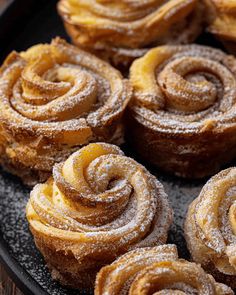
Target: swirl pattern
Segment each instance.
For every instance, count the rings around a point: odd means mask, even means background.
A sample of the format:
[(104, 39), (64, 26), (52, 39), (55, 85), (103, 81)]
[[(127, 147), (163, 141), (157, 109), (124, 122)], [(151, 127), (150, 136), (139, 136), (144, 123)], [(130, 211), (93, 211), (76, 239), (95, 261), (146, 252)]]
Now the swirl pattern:
[[(232, 56), (227, 55), (219, 50), (197, 45), (189, 46), (162, 46), (151, 50), (143, 57), (135, 61), (131, 67), (130, 74), (130, 81), (134, 88), (134, 96), (129, 111), (128, 137), (134, 145), (138, 152), (149, 161), (163, 169), (184, 177), (202, 177), (218, 171), (221, 165), (233, 159), (236, 155), (236, 59)], [(138, 134), (143, 134), (142, 138)]]
[(20, 174), (25, 181), (30, 181), (30, 175), (34, 174), (41, 180), (50, 172), (55, 161), (60, 161), (66, 157), (79, 146), (98, 140), (117, 142), (122, 136), (120, 119), (131, 96), (131, 89), (127, 81), (122, 78), (121, 74), (106, 63), (91, 55), (68, 44), (57, 37), (49, 44), (40, 44), (32, 47), (25, 52), (19, 53), (14, 52), (9, 55), (2, 66), (0, 76), (0, 107), (2, 111), (0, 115), (0, 137), (6, 138), (3, 142), (5, 149), (1, 162), (16, 173), (21, 170)]
[(83, 148), (71, 155), (65, 162), (55, 165), (53, 171), (53, 177), (44, 184), (37, 185), (33, 190), (27, 208), (27, 217), (37, 245), (44, 256), (52, 272), (53, 277), (67, 285), (88, 287), (92, 285), (96, 271), (103, 265), (111, 262), (119, 255), (136, 248), (165, 243), (168, 229), (172, 219), (172, 212), (162, 186), (145, 168), (130, 158), (124, 156), (118, 147), (103, 143), (94, 143)]
[(174, 294), (182, 295), (187, 294), (230, 295), (234, 294), (232, 290), (225, 285), (218, 283), (198, 265), (178, 258), (177, 248), (173, 245), (164, 245), (151, 248), (139, 249), (130, 252), (117, 259), (115, 262), (108, 266), (103, 267), (98, 274), (96, 280), (95, 295), (103, 295), (107, 294), (118, 295), (138, 295), (151, 294), (155, 295)]
[(60, 0), (58, 6), (58, 10), (63, 19), (66, 28), (74, 43), (87, 49), (94, 51), (104, 58), (107, 58), (117, 65), (121, 64), (126, 65), (132, 60), (143, 55), (150, 46), (156, 46), (160, 44), (172, 43), (177, 44), (191, 42), (197, 37), (201, 30), (203, 21), (202, 13), (203, 7), (202, 1), (196, 0), (173, 0), (169, 1), (161, 0), (154, 0), (130, 1), (125, 0), (117, 1), (91, 0), (87, 1), (81, 0), (77, 1), (71, 0)]
[(215, 275), (217, 279), (225, 282), (233, 288), (236, 288), (236, 168), (230, 168), (221, 172), (209, 180), (202, 190), (198, 198), (190, 205), (185, 225), (185, 231), (189, 249), (194, 260), (199, 263), (214, 275)]
[(221, 40), (227, 49), (234, 53), (236, 52), (236, 2), (233, 0), (209, 0), (211, 17), (210, 16), (208, 31), (214, 34), (217, 38)]

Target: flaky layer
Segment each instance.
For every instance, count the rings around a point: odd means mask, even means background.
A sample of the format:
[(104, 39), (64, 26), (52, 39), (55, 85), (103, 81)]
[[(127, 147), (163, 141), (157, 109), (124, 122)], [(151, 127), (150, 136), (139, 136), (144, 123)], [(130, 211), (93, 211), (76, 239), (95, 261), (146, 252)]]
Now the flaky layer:
[(236, 2), (233, 0), (208, 0), (209, 12), (208, 31), (216, 36), (216, 38), (220, 40), (223, 44), (227, 51), (235, 55), (236, 51)]
[[(52, 270), (53, 276), (64, 284), (75, 286), (83, 285), (87, 287), (92, 285), (96, 271), (102, 266), (112, 261), (118, 256), (132, 249), (140, 247), (153, 246), (157, 244), (162, 244), (166, 241), (167, 233), (172, 217), (172, 213), (162, 186), (144, 167), (124, 155), (118, 147), (102, 143), (98, 143), (89, 145), (74, 153), (64, 162), (54, 166), (53, 177), (44, 184), (39, 184), (33, 189), (27, 208), (27, 217), (37, 245)], [(89, 278), (85, 279), (86, 272)]]
[(191, 294), (213, 295), (234, 294), (232, 290), (225, 285), (218, 283), (198, 265), (178, 258), (177, 248), (173, 245), (165, 245), (156, 247), (143, 249), (138, 249), (125, 254), (110, 265), (102, 268), (98, 274), (96, 280), (95, 295), (105, 295), (109, 294), (116, 295), (138, 295), (151, 294), (155, 295), (174, 294), (178, 295)]
[(5, 61), (0, 72), (0, 107), (1, 111), (0, 118), (1, 124), (0, 131), (1, 135), (0, 143), (4, 149), (2, 156), (2, 163), (20, 175), (17, 171), (23, 169), (25, 174), (29, 170), (43, 172), (50, 172), (54, 163), (63, 160), (77, 147), (96, 140), (113, 141), (117, 142), (117, 137), (120, 129), (120, 120), (123, 112), (130, 98), (131, 91), (127, 81), (122, 79), (121, 74), (106, 63), (91, 55), (68, 44), (57, 37), (49, 44), (40, 44), (32, 47), (26, 51), (20, 53), (12, 52)]
[[(144, 156), (147, 160), (166, 170), (185, 177), (202, 177), (215, 172), (223, 164), (236, 156), (236, 59), (218, 50), (202, 46), (193, 45), (189, 46), (162, 46), (151, 50), (143, 57), (137, 60), (132, 64), (130, 72), (130, 81), (135, 90), (129, 111), (127, 139), (133, 142), (138, 152)], [(138, 134), (143, 134), (142, 138)]]
[(147, 48), (161, 44), (172, 43), (176, 44), (192, 42), (201, 31), (203, 20), (203, 7), (202, 1), (196, 0), (177, 0), (165, 1), (161, 0), (139, 1), (128, 1), (124, 0), (120, 1), (82, 0), (77, 1), (71, 0), (61, 0), (58, 5), (58, 10), (63, 19), (66, 28), (74, 43), (87, 49), (92, 50), (117, 64), (127, 64), (132, 60), (143, 55)]
[(202, 190), (198, 198), (190, 205), (185, 224), (185, 232), (188, 246), (194, 260), (202, 265), (206, 269), (212, 273), (220, 281), (225, 282), (233, 288), (236, 288), (236, 168), (230, 168), (221, 172), (209, 180)]
[(211, 18), (211, 23), (208, 29), (211, 33), (215, 34), (216, 36), (224, 41), (229, 41), (236, 42), (236, 2), (233, 0), (209, 0), (209, 3), (212, 5), (211, 10), (212, 13)]

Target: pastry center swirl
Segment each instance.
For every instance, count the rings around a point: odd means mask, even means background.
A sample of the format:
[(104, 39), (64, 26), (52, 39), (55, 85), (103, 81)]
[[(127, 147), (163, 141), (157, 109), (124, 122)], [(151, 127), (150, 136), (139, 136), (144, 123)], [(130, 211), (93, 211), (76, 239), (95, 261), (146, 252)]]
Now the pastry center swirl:
[[(54, 169), (54, 177), (56, 184), (60, 191), (54, 189), (54, 197), (56, 191), (56, 197), (62, 199), (66, 196), (66, 205), (73, 210), (77, 210), (76, 220), (82, 223), (87, 223), (98, 226), (102, 224), (106, 224), (112, 222), (116, 216), (120, 216), (126, 207), (132, 197), (132, 209), (142, 213), (138, 220), (143, 214), (147, 215), (144, 205), (147, 199), (150, 201), (150, 209), (155, 207), (155, 201), (152, 196), (147, 190), (147, 184), (139, 165), (136, 165), (133, 161), (119, 153), (115, 149), (109, 153), (105, 146), (90, 145), (73, 156), (68, 159), (64, 164), (58, 164)], [(139, 199), (139, 202), (133, 202), (132, 194), (133, 190)], [(54, 202), (58, 203), (58, 199), (54, 198)], [(80, 214), (81, 208), (83, 208), (83, 214)], [(150, 217), (152, 221), (154, 211)], [(142, 198), (140, 196), (142, 190)]]
[(1, 79), (1, 102), (6, 111), (1, 115), (7, 124), (13, 138), (22, 141), (21, 134), (23, 131), (35, 139), (42, 138), (59, 145), (78, 146), (87, 143), (94, 137), (112, 141), (119, 132), (120, 128), (119, 121), (131, 96), (131, 88), (128, 81), (123, 79), (120, 73), (105, 62), (88, 53), (68, 44), (64, 40), (57, 38), (49, 44), (38, 44), (21, 53), (13, 52), (7, 57), (2, 68)]
[(165, 108), (179, 111), (185, 113), (195, 113), (203, 111), (217, 104), (219, 105), (218, 110), (223, 113), (232, 103), (235, 103), (235, 93), (231, 90), (230, 90), (235, 83), (235, 75), (223, 64), (219, 61), (202, 56), (195, 57), (191, 56), (182, 56), (178, 57), (178, 53), (176, 58), (169, 61), (157, 75), (157, 83), (165, 97)]
[(171, 219), (171, 212), (165, 194), (161, 190), (155, 178), (150, 175), (144, 168), (132, 159), (125, 157), (119, 148), (108, 144), (100, 143), (88, 145), (72, 155), (64, 162), (55, 165), (53, 171), (53, 179), (50, 179), (46, 184), (36, 186), (31, 195), (31, 206), (40, 218), (41, 222), (51, 228), (53, 234), (57, 235), (59, 230), (74, 232), (77, 236), (78, 240), (85, 238), (92, 242), (95, 239), (102, 239), (108, 243), (112, 241), (120, 245), (147, 244), (160, 242), (162, 238), (163, 234)]
[[(157, 77), (157, 81), (166, 97), (166, 103), (167, 107), (177, 110), (187, 112), (196, 112), (201, 111), (213, 105), (219, 97), (217, 86), (213, 83), (216, 79), (220, 85), (221, 82), (225, 87), (227, 85), (227, 81), (234, 79), (232, 73), (223, 66), (215, 61), (204, 58), (186, 57), (182, 57), (167, 64)], [(212, 75), (214, 79), (213, 81)]]
[(25, 117), (39, 121), (62, 121), (72, 119), (78, 117), (91, 110), (92, 106), (97, 101), (97, 82), (95, 78), (92, 74), (77, 67), (55, 63), (50, 55), (44, 55), (43, 58), (44, 62), (40, 61), (34, 62), (28, 66), (26, 66), (22, 72), (21, 77), (16, 83), (13, 89), (13, 95), (11, 98), (11, 103), (15, 110)]
[(134, 89), (133, 111), (139, 115), (141, 120), (145, 119), (156, 127), (160, 127), (167, 132), (176, 131), (176, 124), (178, 127), (178, 132), (185, 132), (190, 133), (208, 130), (212, 125), (212, 128), (217, 128), (224, 125), (235, 123), (236, 105), (236, 59), (218, 50), (203, 46), (192, 45), (190, 46), (161, 46), (151, 50), (144, 56), (136, 60), (131, 67), (130, 74), (130, 79), (133, 85)]

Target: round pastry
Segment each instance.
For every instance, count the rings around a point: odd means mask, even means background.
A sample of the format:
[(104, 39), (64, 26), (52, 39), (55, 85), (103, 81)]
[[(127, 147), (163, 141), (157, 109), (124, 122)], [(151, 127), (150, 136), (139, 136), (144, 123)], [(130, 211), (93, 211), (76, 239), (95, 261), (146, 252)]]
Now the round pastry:
[(96, 280), (95, 295), (144, 295), (148, 294), (159, 295), (171, 294), (182, 295), (186, 294), (229, 295), (234, 295), (233, 291), (225, 285), (217, 283), (212, 276), (207, 274), (199, 265), (178, 258), (177, 250), (175, 245), (164, 245), (151, 248), (138, 249), (130, 252), (124, 255), (108, 266), (103, 267), (98, 274)]
[(211, 14), (210, 23), (208, 30), (215, 35), (218, 39), (222, 41), (226, 48), (230, 51), (235, 54), (236, 52), (236, 0), (208, 0)]
[(192, 255), (193, 260), (199, 263), (218, 280), (227, 284), (235, 289), (236, 287), (236, 168), (229, 168), (212, 177), (203, 188), (198, 198), (193, 201), (189, 208), (185, 224), (185, 231), (188, 247)]
[(120, 255), (135, 248), (158, 245), (166, 242), (168, 229), (172, 220), (172, 212), (162, 185), (142, 166), (130, 158), (124, 156), (121, 150), (115, 146), (103, 143), (92, 143), (73, 154), (64, 162), (54, 165), (53, 176), (44, 184), (36, 185), (33, 190), (27, 208), (27, 218), (37, 246), (43, 255), (52, 274), (53, 278), (68, 286), (75, 287), (89, 288), (93, 285), (96, 273), (102, 266), (113, 261)]
[(47, 179), (54, 163), (61, 161), (79, 147), (92, 141), (101, 140), (109, 142), (119, 143), (122, 137), (121, 117), (131, 96), (131, 89), (127, 81), (123, 79), (120, 73), (105, 62), (88, 53), (68, 44), (62, 39), (56, 38), (49, 44), (40, 44), (32, 47), (26, 51), (20, 53), (12, 52), (6, 59), (0, 70), (0, 147), (1, 152), (0, 161), (7, 169), (21, 177), (26, 183), (30, 183)]
[(129, 109), (127, 128), (127, 138), (141, 156), (151, 163), (167, 171), (183, 177), (198, 178), (215, 173), (224, 164), (232, 160), (236, 155), (236, 59), (232, 56), (227, 55), (219, 50), (203, 46), (193, 45), (181, 46), (162, 46), (151, 50), (143, 57), (133, 62), (130, 71), (130, 81), (134, 88), (134, 92)]
[(64, 22), (65, 28), (75, 44), (81, 47), (94, 52), (100, 56), (110, 61), (114, 64), (128, 66), (133, 59), (141, 56), (146, 52), (148, 48), (163, 44), (176, 44), (189, 43), (195, 40), (201, 31), (203, 24), (203, 0), (144, 0), (138, 1), (122, 0), (118, 1), (96, 0), (60, 0), (58, 6), (58, 10)]

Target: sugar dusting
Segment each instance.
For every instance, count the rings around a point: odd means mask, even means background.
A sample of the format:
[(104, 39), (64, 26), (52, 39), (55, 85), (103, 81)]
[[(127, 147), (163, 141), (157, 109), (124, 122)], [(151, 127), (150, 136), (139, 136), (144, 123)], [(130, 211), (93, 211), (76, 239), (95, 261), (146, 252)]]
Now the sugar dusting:
[[(203, 270), (200, 265), (178, 258), (178, 254), (174, 245), (169, 244), (156, 247), (137, 249), (136, 251), (132, 251), (122, 256), (109, 266), (102, 269), (97, 277), (96, 284), (96, 294), (122, 294), (120, 295), (133, 294), (138, 289), (143, 291), (143, 293), (151, 294), (150, 290), (156, 294), (184, 294), (195, 295), (200, 293), (206, 295), (218, 293), (215, 289), (219, 286), (214, 279)], [(221, 285), (221, 294), (234, 294), (232, 290), (225, 285)]]
[(29, 231), (25, 215), (25, 208), (29, 195), (29, 189), (22, 185), (22, 183), (16, 178), (6, 173), (1, 170), (0, 177), (0, 210), (1, 230), (2, 238), (6, 241), (10, 255), (14, 257), (21, 267), (31, 275), (41, 287), (51, 295), (67, 295), (86, 294), (81, 290), (79, 293), (76, 291), (63, 288), (56, 282), (52, 281), (51, 276), (46, 266), (42, 257), (36, 248), (32, 237)]
[[(0, 220), (4, 220), (1, 224), (1, 231), (8, 245), (10, 252), (23, 267), (27, 271), (32, 275), (35, 279), (49, 294), (56, 295), (69, 295), (82, 294), (82, 292), (67, 290), (59, 286), (59, 284), (52, 282), (51, 277), (41, 256), (34, 245), (33, 240), (29, 232), (25, 216), (25, 205), (28, 200), (29, 192), (20, 182), (17, 178), (14, 178), (4, 172), (1, 171), (0, 178)], [(189, 258), (183, 235), (182, 225), (187, 206), (198, 194), (204, 182), (198, 183), (193, 183), (163, 176), (160, 179), (160, 173), (155, 173), (160, 181), (164, 184), (166, 192), (168, 193), (173, 209), (175, 210), (174, 223), (169, 235), (169, 242), (177, 243), (181, 257)], [(53, 5), (50, 10), (42, 12), (40, 21), (36, 17), (33, 24), (29, 25), (25, 33), (20, 34), (18, 45), (16, 42), (14, 47), (26, 48), (34, 42), (50, 40), (52, 34), (64, 35), (66, 36), (61, 24), (56, 16)], [(52, 31), (47, 29), (53, 26)]]
[[(31, 204), (41, 222), (47, 225), (51, 232), (51, 236), (58, 240), (56, 228), (73, 231), (79, 233), (87, 239), (88, 250), (87, 256), (91, 251), (95, 253), (98, 251), (102, 253), (109, 244), (110, 250), (105, 253), (116, 253), (125, 249), (136, 248), (142, 246), (148, 246), (165, 243), (166, 235), (171, 219), (171, 212), (166, 195), (160, 183), (142, 166), (130, 158), (123, 156), (117, 147), (103, 143), (99, 143), (86, 146), (77, 152), (71, 155), (69, 159), (61, 166), (53, 171), (54, 182), (51, 195), (46, 199), (43, 192), (44, 187), (40, 185), (34, 188), (31, 194), (30, 204)], [(84, 172), (84, 176), (75, 176), (74, 173), (77, 161), (83, 160), (84, 154), (92, 154), (95, 147), (103, 153), (93, 160), (84, 167), (80, 167)], [(73, 252), (76, 256), (78, 260), (82, 260), (85, 254), (81, 249), (83, 245), (79, 234), (77, 236), (78, 246), (74, 241), (67, 238), (64, 240), (63, 249), (71, 249), (71, 243), (75, 244)], [(85, 184), (77, 188), (70, 182), (73, 177), (82, 177)], [(76, 202), (71, 196), (72, 192), (81, 197)], [(86, 206), (85, 203), (90, 203), (94, 206)], [(70, 201), (70, 206), (68, 206), (65, 200)], [(80, 207), (82, 211), (76, 209), (76, 205)], [(60, 222), (57, 221), (58, 215), (60, 218)], [(111, 180), (113, 185), (109, 187)], [(103, 209), (98, 208), (103, 205)], [(36, 218), (32, 217), (32, 222)], [(63, 237), (59, 239), (63, 242)], [(54, 197), (56, 195), (56, 203)]]
[[(29, 232), (27, 222), (25, 216), (25, 205), (28, 199), (29, 191), (15, 178), (10, 177), (8, 174), (2, 172), (0, 176), (0, 194), (1, 198), (0, 209), (0, 220), (4, 220), (1, 227), (4, 237), (8, 244), (11, 253), (23, 267), (26, 270), (30, 273), (43, 288), (53, 295), (57, 295), (78, 294), (77, 292), (69, 291), (61, 287), (57, 283), (53, 282), (42, 258), (35, 247), (31, 236)], [(179, 249), (180, 257), (189, 258), (184, 239), (182, 226), (188, 204), (198, 195), (204, 182), (195, 183), (189, 183), (175, 178), (171, 179), (167, 177), (161, 177), (161, 179), (157, 173), (158, 178), (163, 184), (171, 202), (171, 204), (175, 212), (173, 225), (169, 233), (169, 243), (176, 243)]]
[[(235, 77), (236, 73), (236, 62), (235, 58), (222, 52), (222, 51), (208, 47), (204, 47), (197, 45), (186, 45), (188, 46), (164, 47), (160, 52), (164, 51), (167, 57), (162, 63), (157, 64), (155, 85), (152, 88), (157, 87), (159, 92), (163, 94), (165, 99), (164, 109), (161, 105), (152, 109), (145, 106), (137, 91), (136, 99), (136, 105), (132, 108), (136, 114), (139, 121), (150, 128), (162, 132), (180, 134), (193, 134), (205, 131), (210, 128), (214, 128), (218, 132), (229, 126), (236, 126), (236, 94), (235, 87), (236, 81)], [(145, 62), (145, 57), (140, 61), (140, 63)], [(208, 124), (211, 120), (212, 124)]]
[[(61, 0), (59, 3), (59, 12), (63, 19), (73, 30), (69, 31), (74, 42), (86, 48), (93, 49), (100, 51), (102, 56), (107, 53), (112, 60), (116, 63), (120, 61), (126, 63), (127, 59), (141, 56), (150, 47), (154, 47), (160, 44), (178, 44), (189, 43), (194, 40), (201, 30), (203, 25), (202, 10), (202, 5), (198, 3), (198, 5), (192, 5), (193, 0), (178, 1), (180, 2), (162, 0), (140, 1), (120, 1), (117, 4), (115, 1), (102, 3), (101, 1), (92, 1), (89, 6), (82, 2), (76, 3), (70, 0)], [(146, 29), (153, 34), (145, 34)], [(161, 25), (164, 21), (165, 25)]]
[[(1, 128), (0, 133), (2, 154), (0, 158), (0, 162), (17, 175), (19, 174), (16, 168), (20, 167), (25, 170), (25, 176), (29, 170), (34, 170), (36, 180), (43, 179), (43, 174), (51, 171), (53, 164), (61, 158), (65, 159), (67, 154), (73, 153), (73, 149), (95, 141), (103, 141), (121, 144), (123, 137), (122, 119), (123, 113), (131, 97), (131, 88), (128, 81), (122, 78), (121, 74), (107, 63), (88, 53), (79, 49), (60, 38), (54, 38), (50, 44), (39, 44), (21, 53), (13, 52), (9, 54), (1, 68), (0, 79), (0, 108), (6, 110), (0, 113)], [(34, 177), (24, 177), (25, 184), (34, 182)]]
[[(230, 262), (232, 253), (228, 252), (227, 249), (231, 247), (234, 248), (236, 245), (236, 237), (230, 222), (230, 210), (235, 205), (236, 199), (236, 168), (230, 168), (220, 172), (209, 180), (203, 188), (199, 196), (190, 208), (194, 209), (193, 223), (194, 225), (195, 231), (188, 231), (187, 234), (190, 238), (189, 243), (191, 251), (196, 252), (198, 247), (191, 243), (193, 237), (197, 234), (200, 243), (208, 247), (211, 252), (209, 259), (218, 269), (217, 262), (214, 262), (214, 256), (222, 260), (225, 256), (229, 260), (228, 267), (231, 266), (235, 274), (235, 264)], [(231, 216), (234, 221), (236, 216)], [(201, 256), (201, 253), (197, 254)]]
[[(118, 72), (105, 63), (93, 56), (87, 55), (84, 51), (79, 51), (58, 38), (53, 40), (51, 45), (47, 45), (50, 49), (39, 50), (38, 55), (38, 62), (42, 62), (43, 58), (47, 51), (51, 59), (55, 59), (55, 65), (50, 68), (50, 62), (47, 70), (42, 76), (40, 89), (38, 89), (37, 79), (32, 78), (33, 74), (38, 77), (37, 71), (34, 67), (34, 64), (24, 60), (28, 53), (25, 52), (24, 58), (18, 54), (13, 55), (11, 62), (6, 67), (1, 75), (1, 89), (0, 94), (1, 98), (1, 102), (9, 111), (11, 116), (17, 117), (11, 123), (19, 128), (28, 130), (28, 132), (41, 132), (44, 136), (53, 137), (54, 132), (60, 130), (68, 131), (76, 129), (82, 129), (85, 125), (95, 127), (105, 124), (99, 121), (105, 120), (105, 116), (114, 116), (123, 111), (123, 108), (129, 98), (126, 87), (123, 83), (122, 79)], [(56, 61), (53, 50), (59, 55), (59, 60), (65, 56), (67, 57), (67, 62)], [(26, 70), (30, 63), (32, 67), (32, 72), (22, 75), (22, 70)], [(93, 103), (88, 108), (84, 106), (89, 104), (90, 99)], [(41, 112), (43, 117), (48, 112), (48, 118), (40, 117)], [(35, 104), (37, 100), (41, 101), (39, 105)], [(71, 112), (75, 116), (71, 118), (66, 116), (71, 116)], [(81, 113), (80, 108), (87, 110)], [(57, 94), (51, 97), (53, 91)], [(75, 112), (75, 106), (79, 106)], [(12, 92), (8, 90), (13, 88)], [(28, 83), (22, 81), (22, 79)]]

